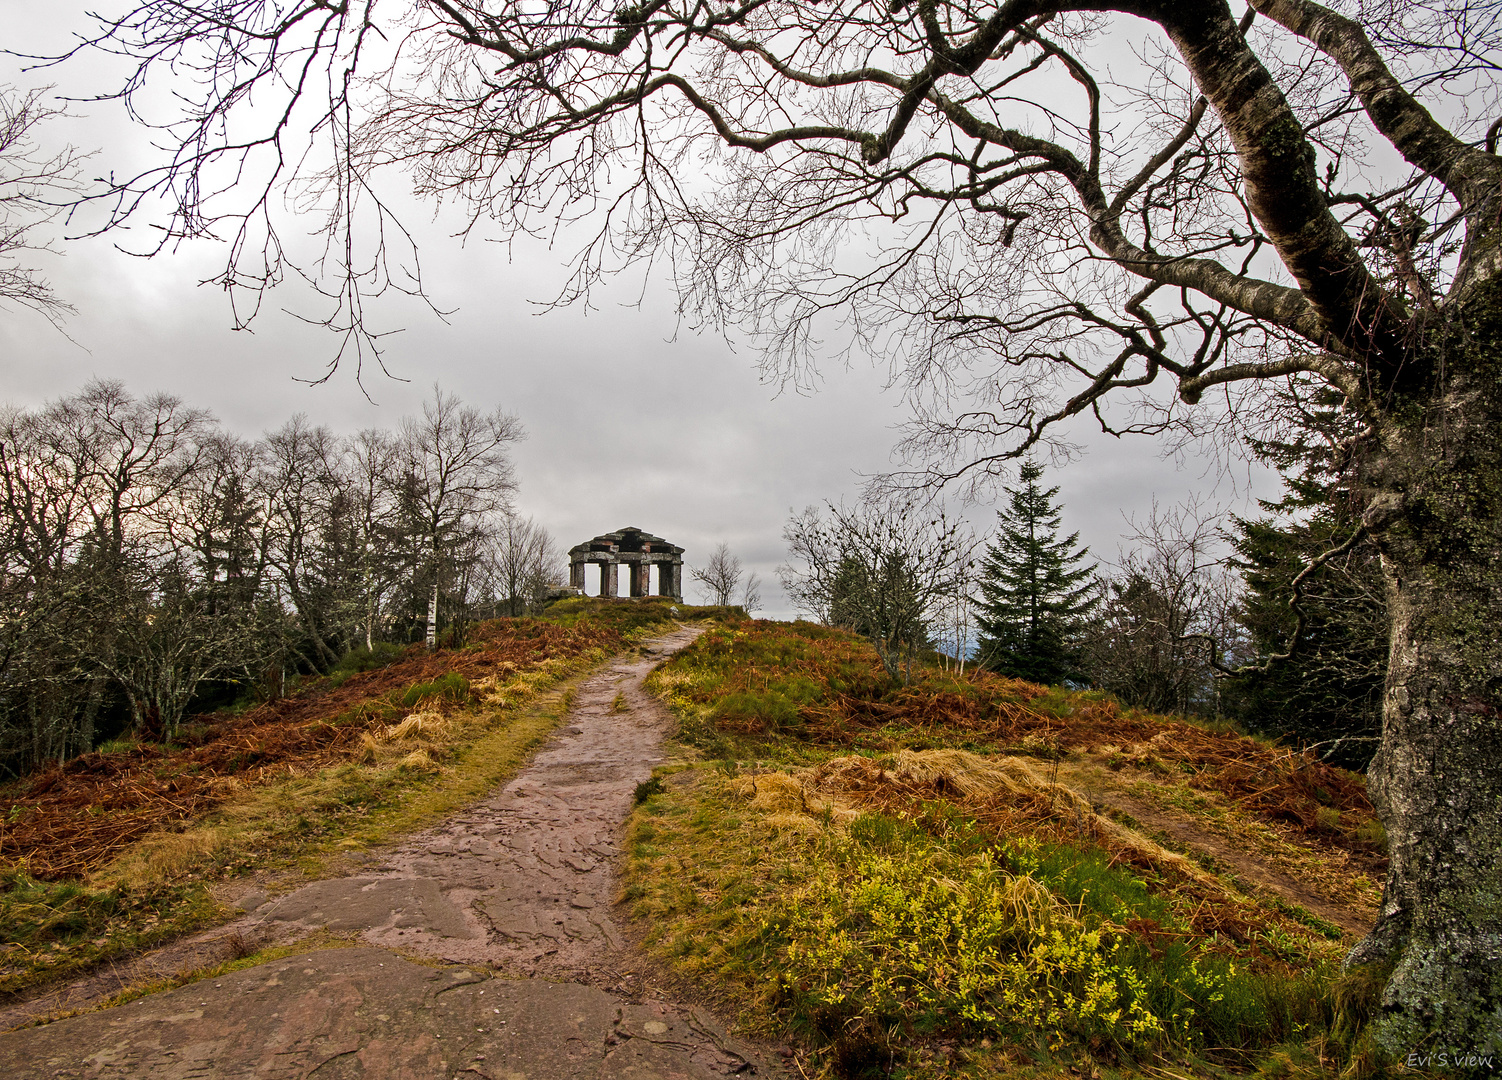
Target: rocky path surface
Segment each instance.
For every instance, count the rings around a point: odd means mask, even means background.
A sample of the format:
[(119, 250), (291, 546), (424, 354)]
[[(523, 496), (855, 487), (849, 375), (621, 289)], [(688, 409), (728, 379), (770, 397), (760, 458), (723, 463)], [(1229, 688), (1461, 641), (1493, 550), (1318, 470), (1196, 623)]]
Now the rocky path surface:
[(281, 940), (320, 928), (358, 934), (358, 948), (316, 950), (86, 1015), (0, 1035), (0, 1077), (318, 1078), (452, 1077), (497, 1080), (691, 1080), (730, 1075), (775, 1075), (774, 1060), (763, 1050), (734, 1039), (705, 1011), (646, 996), (639, 990), (633, 957), (612, 912), (621, 827), (636, 787), (660, 760), (668, 716), (641, 684), (656, 663), (693, 640), (698, 631), (687, 628), (648, 643), (639, 657), (621, 657), (582, 682), (562, 728), (530, 765), (489, 799), (390, 850), (357, 876), (315, 882), (276, 901), (260, 904), (227, 932)]

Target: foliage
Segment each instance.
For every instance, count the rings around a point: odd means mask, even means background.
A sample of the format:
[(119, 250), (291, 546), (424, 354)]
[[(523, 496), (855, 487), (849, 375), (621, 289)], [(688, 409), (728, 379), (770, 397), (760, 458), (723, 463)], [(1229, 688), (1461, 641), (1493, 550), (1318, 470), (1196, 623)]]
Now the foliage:
[(1045, 684), (1083, 681), (1079, 642), (1084, 625), (1099, 600), (1093, 589), (1094, 566), (1080, 566), (1088, 551), (1078, 547), (1078, 532), (1060, 539), (1061, 512), (1053, 501), (1059, 488), (1042, 489), (1038, 482), (1044, 470), (1032, 460), (1022, 464), (1018, 487), (1009, 490), (1009, 505), (998, 512), (998, 533), (987, 546), (977, 573), (980, 596), (975, 602), (976, 622), (981, 634), (977, 649), (977, 661), (998, 674)]
[[(923, 663), (905, 688), (890, 683), (870, 645), (835, 627), (753, 622), (709, 630), (652, 675), (647, 686), (667, 699), (680, 719), (680, 737), (718, 761), (655, 777), (629, 827), (625, 897), (646, 927), (650, 945), (708, 993), (728, 996), (755, 1028), (802, 1045), (806, 1075), (960, 1076), (966, 1059), (986, 1073), (984, 1046), (1028, 1049), (1080, 1067), (1212, 1060), (1239, 1067), (1333, 1040), (1343, 982), (1337, 978), (1338, 932), (1319, 920), (1238, 888), (1141, 840), (1123, 842), (1121, 824), (1088, 824), (1089, 802), (1072, 805), (1049, 784), (1053, 769), (1102, 760), (1112, 771), (1131, 764), (1162, 786), (1234, 820), (1267, 820), (1256, 836), (1305, 837), (1285, 872), (1302, 876), (1325, 865), (1331, 843), (1364, 853), (1357, 830), (1373, 821), (1360, 778), (1229, 732), (1121, 710), (1099, 692), (1060, 692), (975, 670), (966, 675)], [(1029, 791), (998, 786), (991, 795), (944, 775), (901, 780), (899, 763), (910, 748), (946, 758), (956, 747), (974, 751), (977, 769), (1019, 753), (1036, 759)]]
[[(1289, 985), (1292, 972), (1262, 975), (1189, 935), (1166, 903), (1130, 874), (1107, 867), (1098, 854), (1022, 845), (1020, 858), (985, 850), (963, 857), (922, 834), (875, 848), (867, 838), (888, 832), (856, 820), (847, 843), (833, 845), (831, 870), (789, 900), (784, 917), (773, 916), (772, 932), (785, 943), (781, 982), (794, 1010), (828, 1031), (854, 1027), (877, 1033), (891, 1028), (1023, 1040), (1039, 1035), (1087, 1043), (1104, 1041), (1122, 1051), (1240, 1049), (1282, 1041), (1295, 1034), (1286, 1006), (1294, 1001), (1293, 1022), (1318, 1019), (1320, 991), (1312, 979)], [(1167, 938), (1153, 944), (1123, 927), (1135, 920)]]
[(1336, 559), (1324, 562), (1301, 580), (1299, 600), (1302, 622), (1292, 608), (1293, 578), (1319, 557), (1349, 540), (1359, 525), (1349, 484), (1331, 470), (1328, 443), (1350, 435), (1351, 423), (1328, 392), (1301, 387), (1280, 397), (1285, 408), (1298, 408), (1307, 419), (1304, 433), (1290, 440), (1264, 440), (1255, 444), (1261, 457), (1281, 470), (1286, 491), (1279, 501), (1262, 503), (1263, 518), (1236, 520), (1238, 565), (1246, 586), (1242, 618), (1257, 656), (1287, 655), (1272, 664), (1262, 664), (1230, 682), (1229, 707), (1247, 728), (1318, 745), (1329, 760), (1352, 767), (1365, 767), (1378, 742), (1389, 639), (1387, 600), (1377, 546), (1365, 537)]
[(757, 1027), (793, 1035), (839, 1076), (859, 1076), (875, 1060), (898, 1076), (936, 1075), (921, 1065), (931, 1047), (957, 1040), (971, 1047), (990, 1039), (1100, 1060), (1220, 1055), (1226, 1062), (1291, 1039), (1326, 1019), (1332, 965), (1327, 953), (1300, 973), (1260, 953), (1228, 951), (1215, 936), (1193, 932), (1187, 918), (1203, 900), (1179, 896), (1088, 845), (1039, 842), (1023, 833), (996, 840), (962, 813), (933, 802), (919, 818), (866, 809), (841, 828), (816, 815), (803, 830), (780, 825), (732, 794), (738, 784), (704, 768), (664, 777), (631, 821), (625, 897), (648, 927), (649, 941), (707, 991), (733, 995)]
[[(1228, 709), (1250, 730), (1319, 745), (1323, 755), (1345, 767), (1364, 768), (1374, 754), (1381, 729), (1381, 713), (1388, 649), (1384, 588), (1375, 551), (1370, 544), (1357, 546), (1336, 565), (1325, 564), (1306, 579), (1301, 602), (1307, 618), (1294, 654), (1266, 671), (1246, 674), (1235, 680)], [(1288, 606), (1292, 578), (1316, 557), (1348, 538), (1351, 527), (1332, 512), (1316, 512), (1306, 520), (1281, 527), (1271, 521), (1239, 521), (1237, 547), (1247, 585), (1244, 617), (1254, 647), (1263, 655), (1283, 652), (1293, 635), (1294, 617)]]
[[(768, 756), (813, 763), (852, 749), (866, 754), (953, 747), (984, 753), (1019, 754), (1050, 761), (1085, 753), (1102, 753), (1110, 767), (1142, 766), (1236, 801), (1249, 813), (1363, 854), (1372, 852), (1375, 824), (1362, 779), (1303, 755), (1245, 737), (1228, 725), (1197, 723), (1120, 708), (1111, 698), (1094, 691), (1061, 691), (977, 671), (960, 674), (928, 664), (918, 666), (908, 686), (892, 684), (870, 645), (847, 632), (817, 624), (757, 621), (708, 630), (650, 677), (647, 686), (667, 699), (679, 717), (680, 738), (716, 759), (757, 759)], [(1333, 806), (1340, 809), (1334, 822), (1326, 821)]]

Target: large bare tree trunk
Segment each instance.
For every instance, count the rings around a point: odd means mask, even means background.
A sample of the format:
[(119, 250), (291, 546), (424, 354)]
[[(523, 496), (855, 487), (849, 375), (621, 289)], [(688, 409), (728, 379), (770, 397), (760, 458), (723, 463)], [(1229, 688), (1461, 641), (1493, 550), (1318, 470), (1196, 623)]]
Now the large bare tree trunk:
[(1502, 438), (1497, 337), (1473, 332), (1465, 346), (1493, 353), (1482, 363), (1472, 354), (1468, 377), (1453, 377), (1405, 427), (1390, 426), (1384, 453), (1367, 474), (1374, 490), (1368, 520), (1374, 528), (1387, 576), (1392, 629), (1381, 749), (1368, 770), (1371, 793), (1388, 833), (1391, 862), (1378, 924), (1347, 963), (1392, 965), (1376, 1030), (1378, 1044), (1401, 1061), (1411, 1053), (1491, 1056), (1502, 1054), (1502, 667)]

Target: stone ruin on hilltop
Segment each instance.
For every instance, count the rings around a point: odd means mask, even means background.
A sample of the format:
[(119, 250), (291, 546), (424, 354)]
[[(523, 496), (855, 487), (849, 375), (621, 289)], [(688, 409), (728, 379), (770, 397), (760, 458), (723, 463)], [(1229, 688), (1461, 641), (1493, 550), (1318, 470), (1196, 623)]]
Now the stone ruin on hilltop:
[[(628, 527), (603, 534), (569, 550), (570, 568), (570, 585), (581, 595), (586, 595), (585, 566), (592, 562), (600, 565), (600, 587), (598, 595), (615, 598), (619, 590), (619, 569), (623, 563), (629, 570), (629, 596), (634, 597), (657, 595), (683, 602), (682, 588), (683, 548), (634, 527)], [(655, 565), (658, 569), (657, 593), (651, 592), (651, 569)]]

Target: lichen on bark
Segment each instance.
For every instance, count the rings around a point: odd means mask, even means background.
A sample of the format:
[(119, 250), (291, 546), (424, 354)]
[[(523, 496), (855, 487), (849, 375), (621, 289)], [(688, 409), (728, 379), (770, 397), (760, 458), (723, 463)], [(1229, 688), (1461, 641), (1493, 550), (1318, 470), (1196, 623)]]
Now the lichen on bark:
[(1502, 383), (1502, 308), (1491, 282), (1458, 311), (1446, 313), (1432, 333), (1420, 334), (1410, 378), (1382, 425), (1379, 445), (1363, 468), (1370, 504), (1385, 508), (1373, 531), (1383, 560), (1392, 630), (1381, 748), (1368, 770), (1373, 798), (1387, 828), (1391, 862), (1378, 926), (1350, 955), (1349, 964), (1390, 964), (1391, 972), (1373, 1034), (1379, 1048), (1395, 1059), (1438, 1047), (1497, 1060), (1502, 1053), (1502, 753), (1502, 655), (1497, 628), (1502, 626)]

